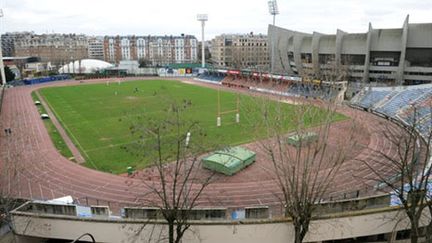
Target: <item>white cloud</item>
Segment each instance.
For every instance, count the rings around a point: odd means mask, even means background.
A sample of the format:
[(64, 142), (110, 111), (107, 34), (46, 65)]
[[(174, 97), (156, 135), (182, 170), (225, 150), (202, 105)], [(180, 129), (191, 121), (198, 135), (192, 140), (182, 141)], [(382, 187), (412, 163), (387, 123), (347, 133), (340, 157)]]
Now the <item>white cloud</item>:
[[(72, 33), (83, 33), (93, 35), (135, 34), (139, 35), (158, 34), (164, 35), (193, 34), (200, 37), (200, 25), (196, 18), (197, 13), (209, 13), (209, 20), (206, 25), (207, 38), (211, 38), (218, 34), (225, 33), (266, 33), (268, 24), (272, 22), (272, 17), (268, 14), (267, 0), (215, 0), (211, 1), (195, 0), (161, 0), (155, 1), (141, 0), (7, 0), (2, 0), (1, 4), (4, 10), (5, 15), (2, 21), (2, 31), (28, 31), (32, 30), (38, 33), (49, 32)], [(278, 0), (280, 13), (275, 20), (277, 25), (286, 28), (310, 33), (314, 31), (326, 33), (335, 33), (337, 28), (350, 32), (365, 32), (370, 21), (375, 28), (396, 28), (401, 27), (406, 15), (410, 13), (410, 22), (432, 22), (432, 16), (430, 12), (432, 5), (425, 0), (326, 0)]]

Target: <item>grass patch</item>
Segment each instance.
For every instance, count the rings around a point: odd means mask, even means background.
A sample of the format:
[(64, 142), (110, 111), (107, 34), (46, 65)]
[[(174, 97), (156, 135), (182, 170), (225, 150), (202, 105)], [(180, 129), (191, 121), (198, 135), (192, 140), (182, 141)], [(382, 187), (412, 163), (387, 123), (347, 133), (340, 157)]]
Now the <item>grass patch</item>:
[[(55, 147), (59, 151), (61, 155), (69, 159), (69, 158), (73, 157), (72, 153), (71, 152), (66, 144), (55, 126), (50, 119), (44, 119), (43, 122)], [(39, 114), (45, 114), (47, 113), (44, 106), (41, 104), (36, 106), (39, 112)], [(38, 101), (39, 99), (37, 96), (36, 91), (35, 91), (31, 93), (31, 94), (33, 101)], [(72, 159), (70, 160), (74, 161), (76, 160)]]
[[(217, 102), (217, 90), (173, 81), (151, 80), (130, 82), (103, 84), (98, 84), (43, 88), (39, 92), (45, 99), (72, 140), (86, 159), (85, 166), (106, 172), (117, 173), (124, 173), (129, 165), (139, 169), (147, 166), (150, 161), (143, 161), (126, 152), (121, 146), (131, 143), (135, 139), (130, 133), (129, 129), (130, 123), (125, 122), (125, 117), (129, 115), (137, 115), (142, 113), (155, 118), (159, 117), (168, 100), (175, 100), (181, 102), (186, 100), (192, 104), (185, 115), (187, 119), (199, 121), (200, 125), (206, 131), (208, 139), (216, 140), (223, 144), (230, 145), (236, 145), (249, 142), (264, 134), (264, 129), (256, 130), (256, 121), (262, 118), (256, 98), (241, 94), (240, 124), (235, 123), (235, 113), (222, 115), (222, 127), (216, 127)], [(236, 93), (220, 91), (222, 111), (232, 110), (236, 108)], [(308, 118), (307, 126), (319, 125), (326, 112), (317, 108), (313, 108), (315, 114), (321, 114), (314, 118)], [(294, 115), (295, 105), (284, 104), (279, 112), (290, 113)], [(287, 122), (284, 126), (284, 130), (288, 131), (294, 128), (293, 123)], [(346, 119), (343, 115), (337, 114), (334, 120)], [(253, 106), (258, 106), (254, 110)], [(276, 107), (276, 101), (273, 105)]]

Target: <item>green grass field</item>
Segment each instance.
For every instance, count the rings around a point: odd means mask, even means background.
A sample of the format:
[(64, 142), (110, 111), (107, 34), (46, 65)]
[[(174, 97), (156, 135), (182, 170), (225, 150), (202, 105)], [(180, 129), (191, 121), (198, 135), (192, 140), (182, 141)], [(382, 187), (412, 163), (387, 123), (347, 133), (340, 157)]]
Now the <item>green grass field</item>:
[[(68, 159), (73, 157), (72, 153), (67, 146), (64, 141), (57, 129), (50, 119), (44, 119), (43, 122), (48, 132), (53, 143), (56, 148), (64, 157), (68, 158)], [(39, 115), (40, 114), (42, 114), (47, 113), (43, 105), (42, 104), (38, 106)], [(36, 94), (36, 91), (31, 93), (33, 101), (39, 101), (39, 99)], [(74, 161), (74, 159), (71, 160)]]
[[(125, 116), (136, 113), (143, 112), (157, 117), (168, 98), (180, 101), (185, 99), (190, 100), (192, 104), (188, 112), (190, 119), (197, 120), (206, 132), (209, 140), (217, 138), (227, 145), (236, 145), (252, 141), (257, 138), (256, 125), (253, 123), (263, 115), (258, 110), (249, 108), (260, 105), (251, 96), (241, 95), (241, 107), (248, 107), (252, 112), (247, 113), (241, 108), (240, 114), (242, 119), (240, 124), (235, 123), (235, 114), (229, 114), (222, 116), (222, 127), (216, 127), (217, 100), (217, 90), (171, 81), (152, 80), (154, 81), (136, 81), (130, 82), (103, 84), (82, 85), (63, 87), (53, 87), (40, 89), (40, 94), (44, 96), (49, 105), (69, 135), (86, 159), (85, 166), (99, 170), (114, 173), (124, 173), (129, 165), (137, 169), (145, 167), (148, 162), (138, 162), (138, 159), (120, 147), (132, 142), (134, 138), (129, 132), (129, 123), (122, 121)], [(232, 110), (236, 108), (236, 93), (220, 92), (222, 110)], [(294, 105), (283, 104), (283, 112), (293, 113)], [(318, 118), (307, 124), (312, 126), (320, 123)], [(342, 115), (337, 114), (336, 120), (345, 119)], [(291, 124), (286, 124), (287, 131), (293, 128)], [(137, 87), (140, 92), (133, 92)]]

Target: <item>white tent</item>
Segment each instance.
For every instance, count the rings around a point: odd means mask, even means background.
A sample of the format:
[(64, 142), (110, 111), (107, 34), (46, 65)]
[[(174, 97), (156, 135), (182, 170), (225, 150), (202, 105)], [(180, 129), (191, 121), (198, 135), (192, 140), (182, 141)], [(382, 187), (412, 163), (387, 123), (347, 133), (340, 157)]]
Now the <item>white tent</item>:
[(76, 60), (65, 65), (61, 67), (58, 71), (58, 72), (63, 74), (66, 73), (76, 73), (74, 74), (83, 73), (87, 74), (91, 73), (94, 73), (101, 70), (105, 69), (106, 68), (113, 67), (115, 66), (111, 64), (104, 61), (99, 60), (95, 59), (83, 59), (81, 60)]

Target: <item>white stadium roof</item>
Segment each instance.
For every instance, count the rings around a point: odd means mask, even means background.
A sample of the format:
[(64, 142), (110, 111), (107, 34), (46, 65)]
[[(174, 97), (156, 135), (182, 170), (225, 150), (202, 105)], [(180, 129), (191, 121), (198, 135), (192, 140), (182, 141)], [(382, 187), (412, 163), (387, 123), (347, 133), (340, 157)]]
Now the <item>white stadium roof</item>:
[(90, 73), (94, 73), (97, 71), (105, 69), (106, 68), (113, 67), (115, 66), (111, 64), (104, 61), (99, 60), (95, 59), (82, 59), (81, 61), (77, 60), (73, 62), (71, 62), (61, 67), (58, 71), (60, 73), (86, 73), (86, 74)]

